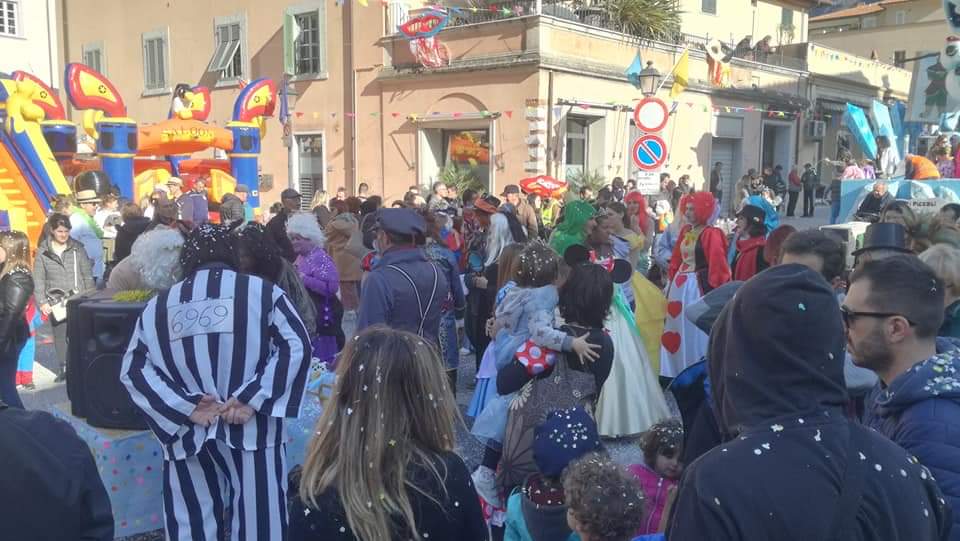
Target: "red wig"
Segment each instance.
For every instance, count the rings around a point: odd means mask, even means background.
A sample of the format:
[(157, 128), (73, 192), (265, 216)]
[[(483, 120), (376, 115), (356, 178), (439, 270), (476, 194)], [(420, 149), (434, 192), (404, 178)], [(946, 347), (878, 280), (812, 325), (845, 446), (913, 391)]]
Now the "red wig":
[(650, 219), (647, 213), (647, 203), (643, 195), (637, 191), (632, 191), (625, 195), (624, 202), (627, 203), (637, 203), (639, 206), (638, 216), (640, 228), (645, 236), (648, 232)]
[(691, 203), (694, 207), (694, 216), (697, 223), (692, 225), (705, 225), (711, 218), (716, 208), (716, 198), (709, 192), (702, 191), (688, 194), (682, 197), (680, 201), (678, 210), (681, 214), (685, 213), (686, 206)]

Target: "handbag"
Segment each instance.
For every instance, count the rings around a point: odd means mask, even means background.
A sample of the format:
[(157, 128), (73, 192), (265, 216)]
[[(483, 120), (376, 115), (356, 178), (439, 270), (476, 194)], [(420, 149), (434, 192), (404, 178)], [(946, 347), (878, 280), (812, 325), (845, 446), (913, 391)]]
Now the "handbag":
[[(69, 295), (61, 291), (63, 294), (57, 302), (51, 305), (51, 314), (55, 322), (59, 323), (65, 321), (67, 318), (67, 302), (69, 299)], [(77, 254), (75, 252), (73, 256), (74, 276), (74, 282), (75, 282), (73, 291), (79, 291), (79, 282), (77, 258)]]
[(527, 382), (519, 391), (509, 407), (500, 463), (496, 476), (496, 486), (506, 493), (513, 487), (521, 484), (526, 477), (538, 471), (533, 455), (533, 444), (535, 428), (543, 422), (550, 411), (582, 406), (592, 415), (591, 397), (598, 392), (593, 374), (575, 371), (568, 367), (566, 359), (561, 356), (557, 360), (552, 373), (545, 377), (536, 377)]

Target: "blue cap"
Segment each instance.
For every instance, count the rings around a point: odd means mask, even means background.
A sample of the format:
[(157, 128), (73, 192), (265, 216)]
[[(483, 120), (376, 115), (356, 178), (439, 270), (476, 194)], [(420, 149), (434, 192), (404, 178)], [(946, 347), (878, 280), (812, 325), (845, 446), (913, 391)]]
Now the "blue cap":
[(559, 477), (570, 462), (600, 448), (600, 440), (596, 423), (592, 417), (581, 407), (562, 409), (550, 412), (543, 423), (535, 429), (533, 448), (534, 459), (542, 475), (550, 477)]
[(423, 217), (415, 211), (410, 209), (392, 208), (385, 208), (378, 211), (377, 223), (380, 228), (388, 232), (396, 234), (414, 236), (419, 234), (421, 235), (426, 232), (426, 223)]

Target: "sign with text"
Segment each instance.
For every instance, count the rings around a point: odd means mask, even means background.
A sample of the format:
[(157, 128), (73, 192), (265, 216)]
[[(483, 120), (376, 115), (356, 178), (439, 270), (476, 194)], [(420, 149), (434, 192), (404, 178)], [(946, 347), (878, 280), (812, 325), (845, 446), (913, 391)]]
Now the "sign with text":
[(633, 176), (633, 179), (636, 183), (636, 190), (645, 195), (650, 195), (658, 193), (660, 189), (660, 174), (662, 173), (662, 169), (658, 169), (650, 171), (641, 170), (636, 172)]

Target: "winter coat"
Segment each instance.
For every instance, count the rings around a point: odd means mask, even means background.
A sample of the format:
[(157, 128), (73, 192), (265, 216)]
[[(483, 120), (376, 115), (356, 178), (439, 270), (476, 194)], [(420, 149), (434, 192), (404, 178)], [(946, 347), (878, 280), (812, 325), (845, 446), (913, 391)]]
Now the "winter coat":
[(536, 210), (526, 201), (521, 199), (516, 206), (516, 215), (519, 221), (526, 229), (526, 235), (528, 239), (534, 239), (539, 237), (539, 228)]
[(359, 233), (359, 223), (354, 216), (347, 214), (341, 214), (329, 222), (325, 229), (327, 240), (326, 249), (336, 265), (341, 282), (361, 281), (362, 275), (361, 259), (354, 254), (352, 250), (347, 249), (353, 235)]
[(949, 540), (960, 541), (960, 350), (953, 349), (916, 364), (885, 387), (880, 382), (868, 398), (863, 422), (897, 443), (929, 469), (941, 490), (953, 509), (953, 528)]
[[(395, 247), (385, 252), (364, 281), (358, 316), (357, 332), (375, 324), (385, 324), (390, 327), (416, 333), (422, 329), (422, 336), (435, 345), (439, 346), (439, 329), (442, 312), (442, 303), (450, 294), (450, 287), (442, 270), (428, 260), (423, 250), (415, 247)], [(400, 268), (414, 281), (412, 285), (406, 277), (390, 266)], [(434, 280), (436, 276), (436, 288), (434, 292)], [(421, 310), (426, 313), (421, 319)]]
[(206, 193), (191, 191), (181, 196), (179, 200), (181, 219), (196, 226), (209, 221), (209, 205)]
[[(557, 501), (551, 501), (549, 494), (543, 495), (549, 489), (531, 486), (539, 476), (534, 476), (534, 480), (525, 482), (525, 490), (517, 490), (508, 498), (503, 541), (577, 541), (580, 537), (571, 530), (567, 523), (567, 507), (564, 502), (562, 490), (557, 491)], [(531, 491), (543, 501), (537, 503), (530, 496)]]
[(68, 423), (42, 411), (27, 411), (0, 404), (0, 454), (3, 458), (6, 475), (0, 475), (0, 499), (4, 504), (0, 509), (0, 520), (4, 539), (17, 540), (63, 540), (106, 541), (114, 539), (114, 522), (111, 504), (90, 449)]
[(0, 278), (0, 357), (9, 352), (18, 352), (29, 337), (30, 332), (25, 317), (25, 311), (34, 291), (34, 284), (33, 279), (28, 269), (22, 268), (9, 273)]
[(228, 193), (223, 196), (220, 205), (220, 222), (225, 225), (229, 225), (235, 222), (245, 220), (244, 204), (234, 193)]
[(301, 256), (296, 262), (296, 267), (304, 286), (313, 302), (316, 314), (316, 329), (310, 329), (311, 335), (315, 334), (323, 336), (335, 335), (340, 329), (340, 323), (342, 319), (343, 307), (336, 295), (339, 288), (339, 278), (337, 270), (331, 258), (323, 249), (318, 247), (305, 256)]
[(662, 477), (644, 464), (636, 464), (628, 467), (629, 471), (639, 480), (644, 497), (644, 516), (642, 525), (638, 533), (643, 534), (657, 533), (670, 490), (677, 486), (677, 481)]
[(117, 263), (129, 256), (132, 250), (132, 245), (141, 234), (145, 232), (150, 223), (150, 219), (138, 216), (129, 219), (123, 224), (117, 228), (117, 234), (114, 245), (113, 262)]
[(956, 301), (946, 308), (944, 320), (937, 335), (943, 337), (960, 338), (960, 301)]
[[(945, 540), (950, 527), (950, 512), (929, 473), (900, 447), (874, 431), (845, 418), (843, 408), (848, 399), (843, 380), (844, 333), (834, 292), (819, 274), (797, 263), (772, 267), (744, 283), (713, 325), (707, 359), (714, 407), (721, 433), (738, 436), (708, 451), (684, 470), (666, 534), (669, 541), (784, 540), (825, 540), (836, 534), (846, 540), (922, 541)], [(862, 491), (849, 514), (835, 518), (846, 473), (849, 469), (862, 483)]]
[(285, 209), (269, 220), (266, 226), (266, 231), (271, 239), (275, 242), (284, 258), (289, 262), (293, 262), (296, 258), (291, 241), (287, 235), (286, 228), (287, 221), (289, 217), (289, 213)]
[(92, 263), (91, 273), (95, 280), (99, 280), (103, 277), (105, 269), (104, 262), (104, 251), (102, 239), (102, 232), (92, 219), (84, 211), (78, 210), (70, 215), (71, 230), (70, 237), (81, 244)]
[[(62, 256), (58, 256), (51, 248), (50, 239), (44, 239), (39, 244), (33, 270), (34, 286), (34, 293), (38, 306), (46, 304), (49, 292), (53, 289), (59, 289), (66, 293), (75, 289), (80, 293), (91, 291), (95, 289), (92, 271), (93, 263), (80, 243), (72, 239), (68, 240), (67, 247)], [(75, 268), (80, 275), (74, 275)]]

